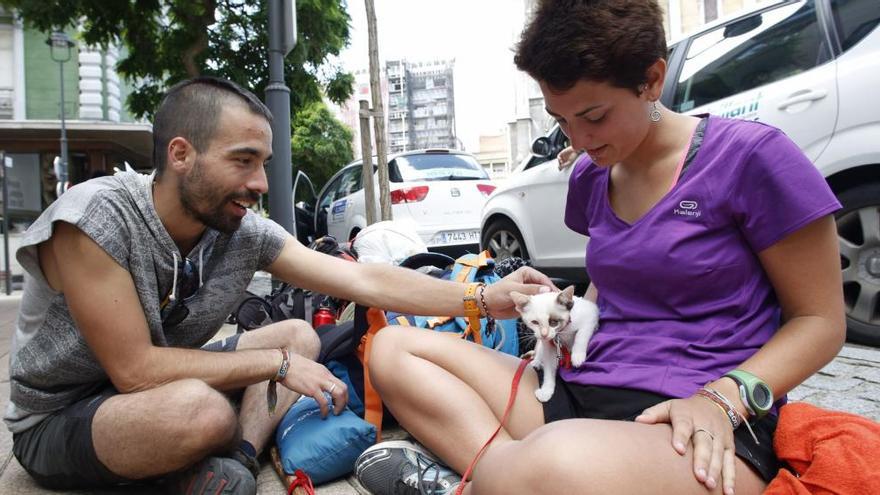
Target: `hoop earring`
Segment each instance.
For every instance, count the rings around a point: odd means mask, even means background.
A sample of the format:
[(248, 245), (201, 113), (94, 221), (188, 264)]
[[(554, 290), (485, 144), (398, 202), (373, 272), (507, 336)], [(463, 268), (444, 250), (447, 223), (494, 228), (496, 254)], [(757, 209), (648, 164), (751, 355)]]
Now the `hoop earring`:
[(655, 101), (653, 102), (652, 103), (652, 110), (651, 110), (649, 118), (650, 118), (651, 122), (655, 122), (655, 123), (660, 121), (662, 116), (661, 115), (660, 111), (658, 109), (657, 102)]

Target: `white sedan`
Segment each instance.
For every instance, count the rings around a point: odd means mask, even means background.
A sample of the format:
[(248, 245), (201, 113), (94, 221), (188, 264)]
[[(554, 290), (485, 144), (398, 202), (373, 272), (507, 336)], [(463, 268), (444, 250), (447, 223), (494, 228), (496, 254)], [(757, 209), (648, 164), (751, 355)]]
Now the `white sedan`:
[[(480, 214), (486, 199), (495, 187), (485, 171), (472, 155), (464, 152), (444, 149), (431, 149), (393, 154), (389, 159), (389, 179), (393, 221), (410, 223), (430, 250), (455, 255), (479, 250)], [(367, 226), (364, 188), (362, 184), (362, 162), (358, 160), (344, 167), (331, 178), (318, 195), (314, 229), (317, 235), (329, 234), (341, 241), (353, 239), (358, 232)], [(374, 168), (374, 177), (378, 199), (378, 174)]]

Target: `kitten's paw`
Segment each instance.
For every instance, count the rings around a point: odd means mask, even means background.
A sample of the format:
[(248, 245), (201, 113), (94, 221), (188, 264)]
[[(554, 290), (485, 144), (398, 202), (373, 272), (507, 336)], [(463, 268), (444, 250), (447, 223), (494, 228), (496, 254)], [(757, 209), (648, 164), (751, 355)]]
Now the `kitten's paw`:
[(573, 353), (571, 358), (573, 367), (577, 368), (581, 366), (585, 362), (586, 356), (586, 351), (582, 352), (577, 352)]
[(540, 388), (535, 391), (535, 395), (537, 399), (541, 402), (546, 402), (552, 397), (554, 390), (549, 390), (542, 388)]

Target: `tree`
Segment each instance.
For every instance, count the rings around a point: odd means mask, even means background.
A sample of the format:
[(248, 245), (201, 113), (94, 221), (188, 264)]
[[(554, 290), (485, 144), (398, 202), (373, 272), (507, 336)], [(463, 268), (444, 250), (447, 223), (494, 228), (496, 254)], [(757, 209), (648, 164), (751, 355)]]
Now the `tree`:
[[(178, 81), (203, 74), (215, 75), (235, 81), (262, 96), (268, 81), (267, 48), (268, 27), (267, 0), (258, 3), (248, 0), (0, 0), (0, 5), (15, 10), (28, 26), (47, 32), (71, 26), (77, 26), (86, 45), (105, 46), (112, 43), (124, 47), (117, 71), (136, 87), (127, 100), (129, 110), (138, 117), (151, 117), (165, 89)], [(330, 55), (338, 55), (349, 39), (349, 19), (344, 0), (297, 0), (298, 43), (286, 58), (286, 82), (291, 89), (291, 111), (294, 115), (309, 103), (320, 101), (323, 95), (339, 104), (352, 94), (354, 78), (330, 60)]]
[(293, 125), (292, 146), (292, 157), (293, 163), (309, 175), (317, 188), (321, 187), (330, 177), (344, 165), (354, 160), (351, 145), (353, 135), (352, 131), (334, 117), (322, 101), (309, 104), (296, 115)]

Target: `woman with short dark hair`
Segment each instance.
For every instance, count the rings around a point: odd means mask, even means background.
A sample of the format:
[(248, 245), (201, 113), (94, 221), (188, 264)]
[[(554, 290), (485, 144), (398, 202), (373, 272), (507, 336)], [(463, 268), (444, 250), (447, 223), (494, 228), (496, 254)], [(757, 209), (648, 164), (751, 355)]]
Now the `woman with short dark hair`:
[[(600, 307), (600, 320), (583, 366), (559, 371), (555, 395), (543, 405), (532, 397), (539, 377), (527, 370), (508, 421), (478, 463), (465, 493), (726, 493), (760, 493), (780, 468), (772, 447), (777, 415), (786, 393), (834, 358), (844, 342), (845, 328), (837, 240), (832, 213), (841, 207), (818, 171), (782, 131), (756, 122), (673, 113), (659, 103), (667, 67), (662, 12), (655, 0), (543, 0), (518, 43), (515, 63), (539, 82), (548, 113), (556, 119), (576, 150), (585, 150), (571, 174), (565, 216), (566, 226), (589, 237), (586, 266), (592, 282), (586, 295)], [(504, 412), (517, 359), (428, 332), (391, 327), (377, 335), (370, 360), (372, 380), (395, 417), (420, 442), (458, 473), (463, 472), (495, 429)], [(388, 461), (358, 468), (359, 478), (376, 493), (409, 493), (401, 488), (434, 482), (435, 493), (450, 493), (458, 483), (455, 476), (422, 462), (433, 458), (418, 446), (397, 444), (386, 447)], [(382, 484), (370, 475), (393, 462), (394, 473), (410, 473), (402, 482)]]

